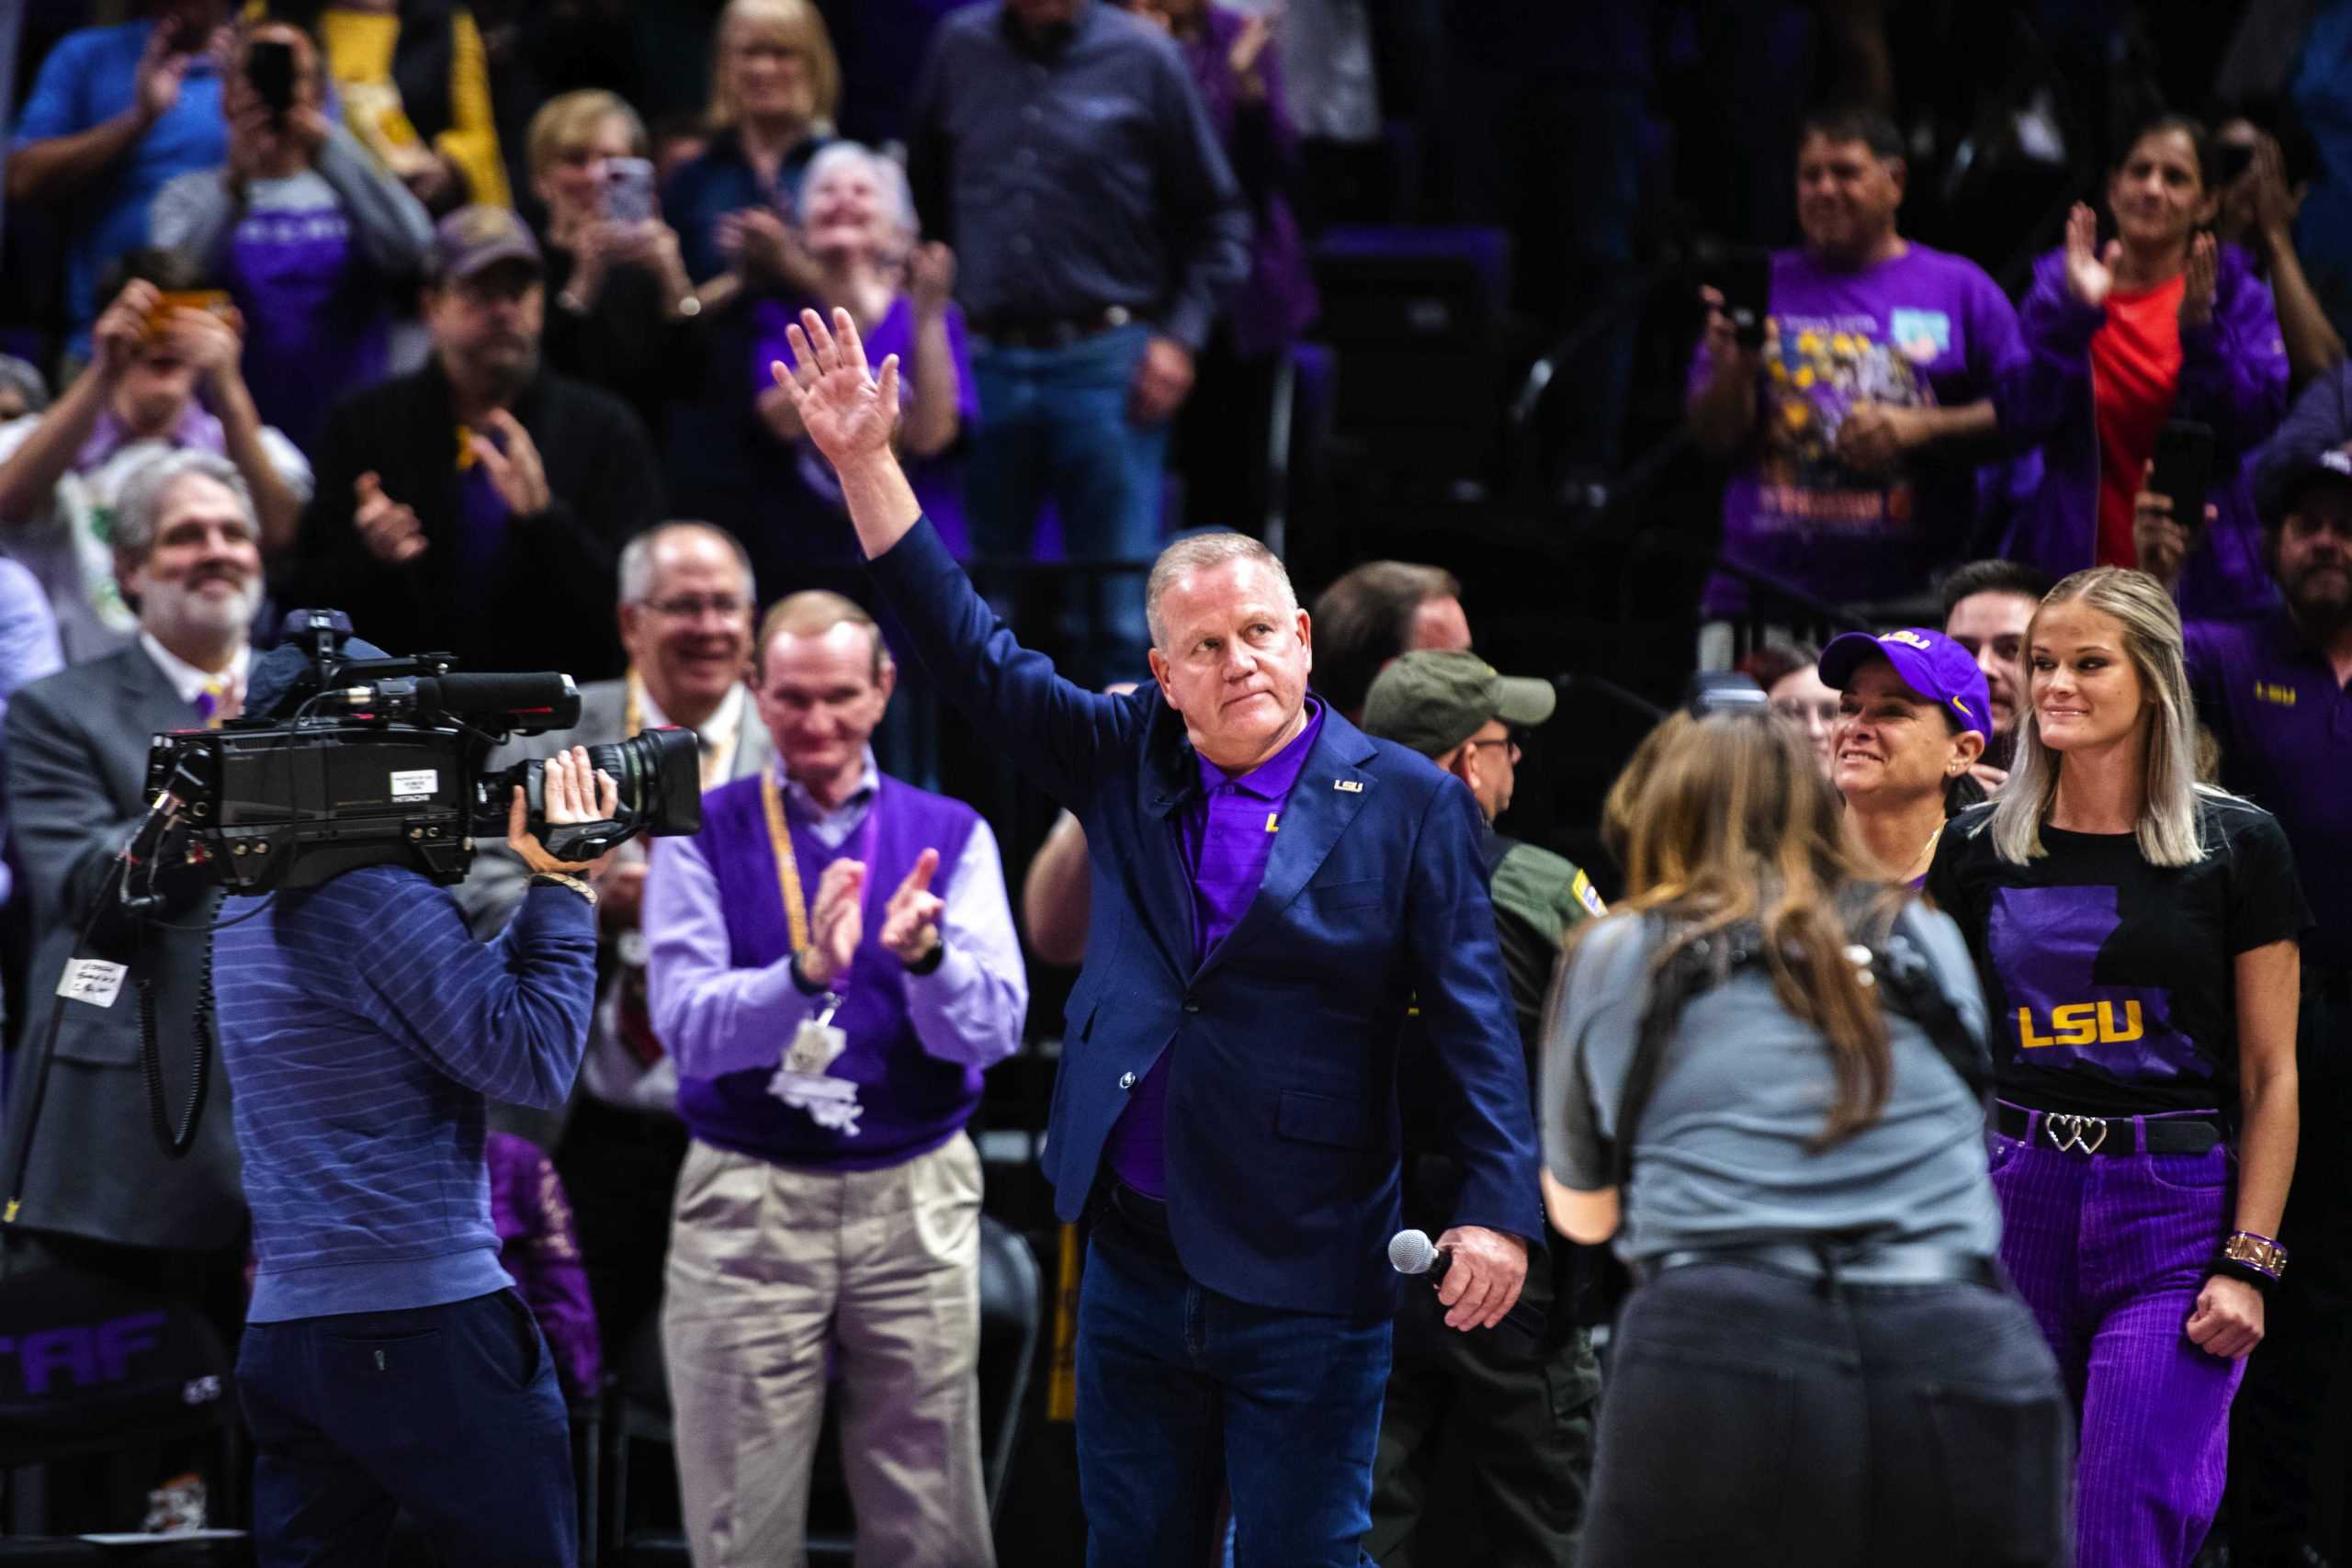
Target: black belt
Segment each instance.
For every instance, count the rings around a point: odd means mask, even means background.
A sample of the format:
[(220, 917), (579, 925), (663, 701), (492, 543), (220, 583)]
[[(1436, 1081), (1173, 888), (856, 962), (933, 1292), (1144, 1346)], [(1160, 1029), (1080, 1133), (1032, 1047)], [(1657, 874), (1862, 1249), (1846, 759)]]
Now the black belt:
[(1108, 1222), (1139, 1249), (1170, 1262), (1180, 1261), (1172, 1237), (1167, 1202), (1145, 1194), (1114, 1177), (1106, 1175), (1096, 1190), (1091, 1208), (1092, 1223), (1099, 1227)]
[(1832, 1286), (1862, 1288), (1909, 1287), (1946, 1283), (1974, 1283), (2000, 1289), (2002, 1279), (1996, 1260), (1987, 1256), (1965, 1253), (1930, 1244), (1910, 1243), (1876, 1246), (1849, 1242), (1809, 1244), (1794, 1242), (1672, 1250), (1633, 1264), (1635, 1278), (1645, 1283), (1668, 1271), (1695, 1265), (1727, 1264), (1757, 1269)]
[(2193, 1117), (2103, 1117), (2033, 1110), (1996, 1100), (1994, 1117), (1995, 1128), (2003, 1135), (2038, 1146), (2090, 1156), (2114, 1156), (2138, 1153), (2202, 1155), (2223, 1140), (2223, 1131), (2213, 1122)]
[(1111, 306), (1067, 316), (1030, 316), (1004, 313), (978, 317), (968, 323), (969, 333), (997, 347), (1043, 349), (1068, 347), (1089, 337), (1129, 324), (1135, 318), (1126, 307)]

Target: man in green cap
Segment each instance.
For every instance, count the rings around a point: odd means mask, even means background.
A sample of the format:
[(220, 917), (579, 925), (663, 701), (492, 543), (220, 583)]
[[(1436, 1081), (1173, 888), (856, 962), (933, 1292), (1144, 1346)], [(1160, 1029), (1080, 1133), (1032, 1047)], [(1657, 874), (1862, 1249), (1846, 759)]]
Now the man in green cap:
[[(1574, 1559), (1589, 1476), (1599, 1371), (1587, 1332), (1574, 1324), (1567, 1302), (1569, 1244), (1550, 1237), (1551, 1268), (1532, 1259), (1521, 1301), (1545, 1323), (1534, 1345), (1493, 1335), (1446, 1335), (1431, 1292), (1408, 1292), (1396, 1323), (1393, 1364), (1375, 1461), (1372, 1529), (1362, 1544), (1375, 1562), (1393, 1568), (1450, 1555), (1414, 1540), (1424, 1521), (1458, 1547), (1463, 1528), (1483, 1533), (1493, 1562), (1566, 1565)], [(1385, 667), (1370, 687), (1363, 717), (1364, 732), (1416, 749), (1467, 785), (1487, 821), (1482, 852), (1532, 1085), (1539, 1055), (1541, 1016), (1567, 929), (1606, 909), (1583, 871), (1555, 852), (1500, 835), (1492, 825), (1511, 801), (1520, 749), (1513, 732), (1546, 722), (1557, 700), (1549, 682), (1502, 676), (1473, 651), (1409, 651)], [(1407, 1109), (1406, 1222), (1422, 1225), (1449, 1213), (1453, 1174), (1412, 1124), (1411, 1107), (1432, 1102), (1411, 1092), (1417, 1052), (1406, 1053), (1399, 1100)], [(1468, 1452), (1476, 1523), (1424, 1518), (1441, 1455), (1452, 1449)]]

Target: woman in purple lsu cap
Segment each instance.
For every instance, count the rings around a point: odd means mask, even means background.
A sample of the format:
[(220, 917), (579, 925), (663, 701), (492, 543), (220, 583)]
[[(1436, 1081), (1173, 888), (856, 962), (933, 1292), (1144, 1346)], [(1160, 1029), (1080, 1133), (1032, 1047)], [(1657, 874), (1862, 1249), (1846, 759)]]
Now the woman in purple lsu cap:
[(2018, 719), (2017, 762), (1996, 802), (1962, 814), (1941, 838), (1927, 889), (1969, 940), (1985, 994), (1996, 1078), (1990, 1172), (2004, 1220), (2002, 1257), (2054, 1350), (2080, 1411), (2077, 1483), (2078, 1568), (2186, 1568), (2210, 1528), (2224, 1482), (2229, 1409), (2248, 1354), (2263, 1337), (2265, 1292), (2287, 1262), (2275, 1240), (2297, 1154), (2298, 934), (2308, 922), (2286, 838), (2268, 813), (2193, 780), (2193, 712), (2177, 609), (2155, 580), (2137, 571), (2100, 567), (2065, 578), (2045, 597), (2027, 632), (2028, 707)]
[(1832, 782), (1844, 796), (1847, 821), (1858, 843), (1883, 875), (1921, 886), (1948, 818), (1984, 797), (1969, 768), (1982, 754), (1992, 727), (1986, 680), (1969, 652), (1938, 631), (1906, 627), (1875, 637), (1859, 632), (1839, 636), (1825, 649), (1819, 661), (1820, 679), (1841, 692), (1841, 716), (1831, 739)]

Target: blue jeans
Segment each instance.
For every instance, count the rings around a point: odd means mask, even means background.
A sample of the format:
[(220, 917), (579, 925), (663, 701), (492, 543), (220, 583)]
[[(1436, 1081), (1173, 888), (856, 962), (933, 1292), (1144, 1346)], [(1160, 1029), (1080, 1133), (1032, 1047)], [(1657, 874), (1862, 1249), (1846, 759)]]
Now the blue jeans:
[(973, 548), (978, 557), (1028, 557), (1041, 508), (1051, 498), (1058, 511), (1068, 558), (1074, 561), (1133, 563), (1136, 570), (1102, 575), (1064, 600), (1072, 642), (1094, 656), (1067, 673), (1092, 683), (1146, 677), (1145, 570), (1157, 554), (1160, 538), (1162, 476), (1169, 440), (1167, 423), (1139, 427), (1127, 417), (1129, 393), (1150, 334), (1141, 324), (1098, 333), (1062, 349), (977, 346), (972, 361), (981, 417), (966, 472), (967, 502)]
[(1105, 1216), (1091, 1242), (1080, 1290), (1076, 1358), (1079, 1478), (1088, 1526), (1090, 1568), (1196, 1568), (1208, 1561), (1221, 1484), (1231, 1491), (1237, 1568), (1360, 1568), (1360, 1540), (1369, 1526), (1372, 1469), (1390, 1360), (1390, 1325), (1260, 1307), (1227, 1299), (1192, 1281), (1174, 1260), (1157, 1255), (1113, 1216)]
[(568, 1418), (548, 1351), (526, 1305), (511, 1289), (446, 1305), (247, 1325), (237, 1364), (238, 1393), (254, 1444), (254, 1529), (260, 1568), (383, 1563), (396, 1511), (404, 1507), (447, 1563), (566, 1568), (576, 1560), (577, 1515)]

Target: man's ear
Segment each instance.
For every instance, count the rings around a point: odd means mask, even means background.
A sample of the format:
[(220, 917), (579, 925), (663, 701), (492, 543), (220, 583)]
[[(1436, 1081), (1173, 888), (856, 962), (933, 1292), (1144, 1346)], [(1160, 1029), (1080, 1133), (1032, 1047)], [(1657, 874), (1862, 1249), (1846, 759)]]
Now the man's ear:
[(1478, 748), (1466, 741), (1434, 761), (1441, 769), (1459, 778), (1476, 793), (1480, 781)]
[(883, 656), (877, 685), (881, 700), (886, 705), (895, 691), (897, 673), (895, 662), (887, 653)]
[(1311, 672), (1313, 660), (1311, 617), (1304, 608), (1296, 612), (1297, 633), (1306, 654), (1307, 670)]
[(1147, 656), (1149, 669), (1167, 705), (1172, 709), (1178, 706), (1170, 678), (1170, 664), (1165, 656), (1156, 647), (1148, 649)]

